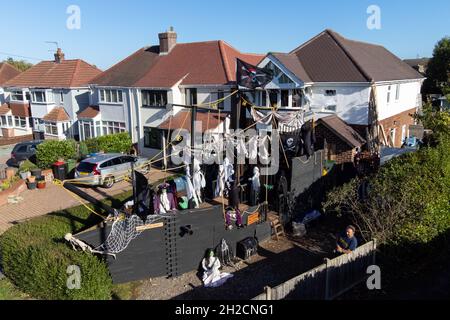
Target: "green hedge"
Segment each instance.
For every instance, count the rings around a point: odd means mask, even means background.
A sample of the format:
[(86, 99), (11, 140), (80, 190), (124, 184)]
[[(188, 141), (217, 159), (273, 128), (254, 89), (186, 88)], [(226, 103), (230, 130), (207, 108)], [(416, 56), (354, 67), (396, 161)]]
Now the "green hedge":
[(77, 156), (77, 146), (75, 140), (65, 140), (61, 141), (55, 140), (47, 140), (42, 143), (37, 147), (36, 156), (38, 166), (43, 169), (50, 168), (52, 164), (60, 158), (67, 160), (71, 159), (75, 159)]
[[(2, 255), (2, 263), (4, 272), (7, 276), (19, 289), (35, 298), (54, 300), (102, 300), (111, 298), (112, 281), (105, 263), (100, 259), (92, 254), (73, 250), (63, 239), (65, 234), (70, 233), (75, 234), (79, 231), (96, 224), (102, 219), (92, 214), (83, 205), (60, 212), (53, 213), (46, 216), (36, 218), (13, 227), (0, 236), (0, 251)], [(72, 290), (67, 288), (67, 280), (69, 276), (66, 269), (72, 265), (79, 266), (81, 273), (81, 288)], [(113, 200), (116, 207), (124, 200), (130, 196), (130, 191), (117, 197)], [(111, 201), (104, 201), (111, 205)], [(98, 208), (96, 212), (102, 212)]]
[(84, 142), (86, 149), (83, 145), (83, 149), (88, 151), (88, 153), (95, 153), (101, 151), (108, 153), (125, 153), (129, 152), (132, 146), (132, 141), (130, 136), (128, 132), (120, 133), (102, 136), (95, 138), (89, 139)]

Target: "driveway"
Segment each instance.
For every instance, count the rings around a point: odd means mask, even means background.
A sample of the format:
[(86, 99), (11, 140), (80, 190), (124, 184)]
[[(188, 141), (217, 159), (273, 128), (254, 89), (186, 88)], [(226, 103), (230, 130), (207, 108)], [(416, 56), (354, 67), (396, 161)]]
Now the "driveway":
[(0, 164), (6, 164), (9, 159), (10, 159), (11, 155), (11, 153), (15, 145), (9, 145), (7, 146), (0, 146)]
[[(80, 202), (73, 197), (67, 190), (60, 186), (48, 183), (46, 189), (27, 190), (19, 195), (24, 199), (15, 204), (7, 204), (0, 207), (0, 234), (16, 224), (32, 218), (80, 205)], [(131, 184), (123, 181), (115, 184), (111, 189), (95, 188), (83, 188), (84, 191), (97, 199), (102, 199), (119, 194), (131, 190)], [(171, 175), (171, 173), (163, 172), (153, 168), (152, 171), (148, 176), (150, 183)]]

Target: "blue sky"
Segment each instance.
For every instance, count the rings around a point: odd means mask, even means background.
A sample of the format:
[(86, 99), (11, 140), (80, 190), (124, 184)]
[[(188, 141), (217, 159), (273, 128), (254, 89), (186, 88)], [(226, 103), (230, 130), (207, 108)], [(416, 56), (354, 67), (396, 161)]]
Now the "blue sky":
[[(41, 59), (51, 59), (55, 46), (44, 41), (57, 41), (66, 54), (66, 58), (81, 58), (103, 69), (108, 68), (141, 47), (159, 43), (157, 34), (172, 26), (177, 30), (179, 42), (187, 42), (223, 39), (243, 52), (266, 53), (270, 51), (287, 52), (329, 27), (347, 38), (382, 44), (401, 58), (414, 58), (418, 56), (430, 56), (436, 42), (444, 36), (450, 35), (450, 0), (421, 1), (391, 0), (350, 0), (334, 1), (316, 0), (312, 1), (292, 0), (230, 0), (224, 1), (204, 0), (128, 1), (108, 0), (20, 0), (12, 1), (0, 0), (2, 40), (0, 47), (0, 61), (7, 57), (6, 53)], [(366, 25), (368, 5), (377, 4), (381, 10), (381, 30), (369, 30)], [(81, 30), (67, 30), (66, 23), (69, 16), (66, 12), (68, 5), (78, 5), (81, 11)], [(36, 64), (37, 59), (26, 59)]]

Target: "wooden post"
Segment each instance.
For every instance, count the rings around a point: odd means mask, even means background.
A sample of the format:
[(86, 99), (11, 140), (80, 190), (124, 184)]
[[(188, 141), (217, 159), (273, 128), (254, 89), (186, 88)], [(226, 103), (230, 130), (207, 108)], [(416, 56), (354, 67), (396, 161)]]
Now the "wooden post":
[(376, 263), (376, 256), (377, 244), (377, 240), (375, 239), (373, 239), (373, 257), (372, 264), (375, 265)]
[(330, 259), (326, 258), (325, 257), (324, 262), (326, 265), (326, 270), (325, 268), (326, 274), (325, 292), (325, 300), (330, 300), (330, 296), (329, 289), (330, 291), (329, 284), (329, 265)]
[(271, 287), (267, 286), (264, 287), (264, 288), (266, 295), (266, 300), (272, 300), (272, 291)]

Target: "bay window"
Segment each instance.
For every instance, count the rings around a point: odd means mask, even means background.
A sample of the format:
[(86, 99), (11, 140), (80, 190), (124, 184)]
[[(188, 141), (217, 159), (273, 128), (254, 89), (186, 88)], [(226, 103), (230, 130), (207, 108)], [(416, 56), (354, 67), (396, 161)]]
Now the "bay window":
[(100, 89), (100, 102), (109, 103), (122, 103), (123, 101), (123, 97), (122, 90), (112, 89)]
[(45, 133), (51, 135), (58, 135), (58, 130), (57, 123), (53, 122), (45, 122)]
[(103, 135), (113, 134), (118, 133), (124, 132), (126, 131), (126, 127), (124, 122), (123, 122), (103, 121)]
[(31, 97), (32, 95), (32, 102), (39, 103), (46, 103), (47, 101), (45, 91), (33, 91)]
[(27, 124), (26, 117), (23, 117), (15, 116), (15, 127), (18, 128), (26, 128)]
[(157, 90), (142, 90), (141, 94), (142, 100), (142, 106), (145, 107), (166, 107), (168, 100), (167, 95), (167, 91)]

